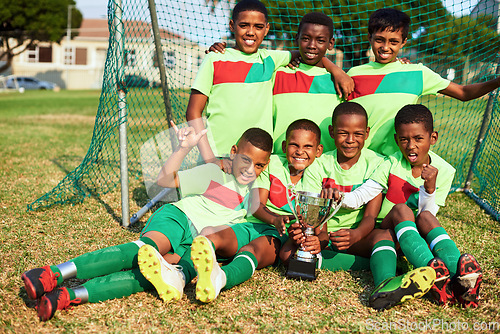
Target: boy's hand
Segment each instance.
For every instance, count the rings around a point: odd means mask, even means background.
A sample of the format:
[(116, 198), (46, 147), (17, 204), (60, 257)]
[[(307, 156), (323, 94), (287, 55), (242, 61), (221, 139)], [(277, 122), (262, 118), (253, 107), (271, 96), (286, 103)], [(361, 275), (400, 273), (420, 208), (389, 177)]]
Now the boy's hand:
[(428, 164), (424, 164), (423, 167), (422, 174), (421, 172), (421, 177), (424, 181), (424, 185), (425, 191), (429, 194), (433, 194), (436, 189), (436, 181), (438, 173), (438, 169)]
[(288, 231), (289, 239), (298, 247), (300, 247), (303, 242), (305, 242), (305, 236), (303, 232), (303, 227), (299, 222), (295, 222), (289, 226)]
[(299, 57), (291, 59), (290, 63), (286, 66), (289, 67), (291, 69), (295, 69), (299, 67), (301, 62), (301, 58), (299, 55)]
[(224, 157), (219, 160), (220, 162), (221, 170), (225, 172), (227, 174), (231, 174), (232, 172), (232, 160), (228, 158)]
[(210, 52), (221, 53), (225, 53), (226, 43), (227, 42), (215, 42), (214, 44), (210, 46), (208, 50), (205, 50), (206, 55), (207, 54)]
[(314, 235), (312, 236), (307, 236), (305, 240), (302, 244), (302, 246), (304, 250), (309, 252), (312, 254), (317, 254), (321, 252), (321, 247), (320, 242), (318, 236)]
[(276, 217), (275, 217), (272, 222), (272, 223), (276, 228), (281, 236), (283, 236), (286, 232), (287, 231), (286, 224), (290, 223), (290, 221), (295, 219), (296, 218), (292, 215), (281, 215)]
[(361, 239), (360, 232), (355, 229), (342, 229), (337, 231), (328, 233), (330, 240), (335, 247), (339, 250), (346, 250)]
[(338, 202), (339, 201), (341, 197), (340, 192), (337, 188), (323, 188), (320, 195), (322, 199), (323, 198), (334, 199)]
[(354, 90), (354, 80), (343, 71), (338, 71), (340, 72), (335, 73), (334, 78), (335, 76), (335, 89), (339, 95), (340, 99), (341, 98), (347, 99), (347, 98)]
[(197, 145), (200, 139), (209, 131), (205, 129), (197, 133), (193, 127), (187, 127), (179, 129), (172, 120), (171, 125), (175, 132), (179, 143), (179, 148), (190, 149)]
[(398, 57), (396, 58), (400, 63), (405, 64), (411, 64), (411, 61), (406, 57), (400, 58)]

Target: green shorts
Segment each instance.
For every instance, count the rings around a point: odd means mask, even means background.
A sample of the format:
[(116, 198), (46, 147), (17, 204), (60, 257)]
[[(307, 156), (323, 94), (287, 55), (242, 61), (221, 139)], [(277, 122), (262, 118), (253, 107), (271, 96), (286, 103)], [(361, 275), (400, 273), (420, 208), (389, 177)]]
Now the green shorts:
[(241, 222), (230, 226), (236, 236), (238, 244), (238, 251), (242, 247), (248, 244), (252, 241), (262, 236), (269, 236), (277, 238), (281, 242), (281, 246), (285, 243), (289, 236), (287, 235), (280, 236), (278, 231), (274, 226), (264, 223)]
[(156, 231), (165, 235), (170, 241), (172, 248), (172, 252), (182, 257), (186, 251), (190, 251), (190, 247), (193, 240), (193, 236), (190, 228), (191, 222), (184, 212), (172, 204), (165, 204), (157, 210), (154, 213), (148, 220), (145, 226), (141, 232), (141, 236), (150, 231)]

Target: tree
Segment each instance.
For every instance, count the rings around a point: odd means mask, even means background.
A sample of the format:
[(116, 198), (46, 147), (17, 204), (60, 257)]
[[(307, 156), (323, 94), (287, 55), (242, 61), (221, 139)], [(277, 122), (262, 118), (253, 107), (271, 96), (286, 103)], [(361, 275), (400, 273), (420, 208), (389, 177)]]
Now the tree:
[(55, 42), (59, 43), (66, 34), (68, 15), (68, 6), (72, 5), (71, 12), (71, 28), (79, 28), (82, 21), (82, 15), (80, 11), (76, 9), (74, 0), (39, 0), (35, 1), (21, 0), (0, 0), (0, 59), (5, 60), (6, 64), (0, 67), (0, 74), (11, 66), (13, 58), (40, 42)]

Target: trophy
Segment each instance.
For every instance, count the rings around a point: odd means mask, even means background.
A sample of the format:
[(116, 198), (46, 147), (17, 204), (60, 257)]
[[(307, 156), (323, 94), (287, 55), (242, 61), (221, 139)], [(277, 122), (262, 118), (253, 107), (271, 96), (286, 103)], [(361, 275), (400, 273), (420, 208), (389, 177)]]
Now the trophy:
[[(341, 192), (341, 197), (338, 203), (333, 199), (321, 198), (320, 194), (304, 191), (295, 191), (293, 185), (288, 185), (286, 193), (288, 204), (297, 221), (301, 223), (305, 229), (304, 233), (307, 237), (314, 235), (314, 229), (326, 223), (340, 208), (345, 195)], [(317, 256), (305, 250), (301, 247), (297, 251), (290, 259), (286, 275), (287, 277), (305, 280), (314, 280), (316, 277), (316, 268)], [(289, 192), (295, 196), (295, 209), (294, 207)], [(298, 220), (301, 215), (302, 221)]]

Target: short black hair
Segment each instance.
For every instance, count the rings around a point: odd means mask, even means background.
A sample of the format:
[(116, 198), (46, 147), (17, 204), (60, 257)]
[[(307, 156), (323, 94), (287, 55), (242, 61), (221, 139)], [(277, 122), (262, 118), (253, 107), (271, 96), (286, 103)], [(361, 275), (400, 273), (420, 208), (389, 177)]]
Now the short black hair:
[(400, 125), (405, 124), (419, 123), (423, 124), (425, 130), (431, 133), (434, 131), (433, 126), (433, 117), (431, 111), (425, 106), (421, 104), (410, 104), (406, 105), (399, 110), (395, 118), (394, 123), (395, 129), (397, 134)]
[(238, 2), (233, 9), (232, 16), (233, 23), (237, 20), (240, 13), (246, 11), (255, 11), (263, 13), (265, 16), (266, 21), (268, 21), (268, 12), (266, 7), (263, 3), (258, 0), (243, 0), (239, 2)]
[(269, 133), (259, 128), (248, 128), (242, 135), (238, 141), (238, 145), (243, 141), (248, 142), (257, 148), (264, 151), (271, 153), (273, 146), (273, 139)]
[(286, 139), (287, 141), (292, 131), (301, 129), (303, 130), (310, 131), (315, 134), (317, 141), (319, 145), (321, 141), (321, 131), (318, 125), (314, 122), (308, 119), (300, 119), (291, 123), (288, 127), (286, 131)]
[(334, 28), (333, 21), (330, 17), (323, 13), (319, 12), (312, 12), (304, 15), (301, 20), (298, 27), (297, 34), (297, 38), (298, 38), (301, 32), (301, 30), (304, 24), (309, 23), (318, 25), (322, 25), (327, 27), (329, 31), (330, 39), (333, 38), (334, 32)]
[(337, 118), (342, 115), (359, 115), (365, 118), (367, 126), (368, 124), (368, 116), (366, 111), (363, 106), (355, 102), (343, 102), (336, 106), (333, 112), (332, 117), (332, 125), (335, 126)]
[(379, 31), (384, 31), (388, 29), (393, 32), (401, 29), (403, 41), (407, 38), (409, 31), (411, 20), (409, 16), (403, 12), (392, 8), (383, 8), (377, 10), (370, 16), (368, 24), (368, 31), (370, 35)]

